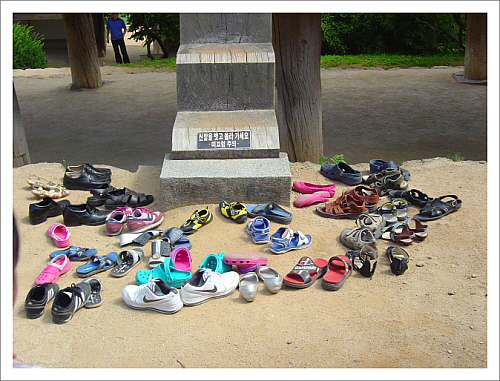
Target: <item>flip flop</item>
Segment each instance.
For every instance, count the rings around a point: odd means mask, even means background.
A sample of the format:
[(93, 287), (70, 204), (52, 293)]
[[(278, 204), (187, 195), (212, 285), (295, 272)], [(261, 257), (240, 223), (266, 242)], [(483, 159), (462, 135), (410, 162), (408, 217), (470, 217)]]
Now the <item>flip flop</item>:
[(332, 197), (335, 193), (334, 187), (335, 189), (336, 185), (336, 184), (321, 185), (308, 183), (306, 182), (299, 182), (295, 181), (293, 184), (293, 189), (297, 191), (302, 193), (309, 194), (315, 193), (319, 191), (325, 191), (329, 192), (330, 196), (327, 197)]
[(91, 291), (89, 298), (83, 307), (88, 308), (94, 308), (99, 307), (102, 303), (102, 299), (100, 294), (102, 286), (101, 283), (98, 278), (88, 278), (82, 281), (83, 282), (89, 284)]
[(174, 268), (185, 271), (191, 271), (191, 267), (192, 261), (191, 255), (189, 251), (186, 247), (181, 246), (173, 250), (170, 255)]
[(136, 249), (125, 250), (119, 253), (117, 260), (117, 265), (111, 270), (110, 275), (114, 277), (122, 277), (129, 273), (139, 262), (143, 260), (144, 256), (143, 250), (139, 248), (134, 248)]
[(180, 288), (184, 280), (189, 280), (192, 276), (191, 272), (177, 269), (173, 265), (173, 260), (169, 257), (164, 258), (164, 262), (152, 270), (139, 270), (136, 274), (135, 278), (137, 285), (141, 285), (147, 283), (150, 276), (154, 279), (155, 278), (159, 278), (166, 282), (165, 283), (171, 287)]
[(268, 258), (257, 253), (247, 253), (231, 252), (225, 254), (223, 260), (225, 264), (232, 265), (237, 265), (239, 273), (244, 273), (255, 270), (258, 265), (266, 265), (268, 262)]
[(71, 267), (71, 263), (66, 255), (62, 254), (57, 256), (51, 260), (40, 274), (35, 280), (35, 285), (39, 285), (45, 283), (55, 283), (59, 276), (67, 272)]
[(163, 233), (161, 230), (150, 230), (145, 232), (139, 233), (126, 233), (120, 235), (120, 246), (124, 246), (133, 243), (138, 245), (143, 246), (152, 238), (157, 237)]
[(59, 223), (55, 223), (50, 225), (47, 231), (48, 236), (53, 239), (54, 243), (61, 248), (65, 248), (70, 245), (69, 241), (70, 233), (65, 225)]
[(326, 272), (328, 263), (325, 259), (318, 258), (314, 260), (304, 255), (294, 267), (283, 279), (283, 283), (288, 286), (294, 288), (306, 288), (312, 285), (315, 281), (323, 276)]
[(283, 224), (289, 224), (292, 220), (293, 214), (285, 210), (278, 205), (274, 203), (270, 203), (266, 204), (254, 204), (246, 205), (247, 215), (252, 218), (259, 217), (264, 217), (272, 221)]
[(172, 249), (174, 249), (183, 246), (187, 248), (188, 249), (190, 249), (192, 245), (191, 241), (190, 241), (182, 230), (176, 227), (172, 227), (163, 231), (163, 235), (170, 240), (170, 244)]
[(324, 289), (331, 291), (336, 291), (340, 289), (343, 285), (347, 279), (352, 273), (353, 266), (351, 260), (344, 255), (331, 257), (328, 263), (328, 270), (322, 279), (321, 284)]
[(111, 252), (102, 257), (94, 255), (90, 257), (87, 263), (81, 266), (77, 267), (76, 271), (79, 277), (88, 277), (107, 270), (114, 267), (117, 262), (117, 256), (118, 256), (116, 252)]
[(298, 207), (302, 207), (310, 205), (316, 203), (320, 202), (323, 203), (328, 202), (328, 198), (331, 197), (331, 193), (327, 191), (318, 191), (311, 194), (304, 194), (297, 197), (293, 202), (294, 206)]
[(87, 260), (93, 255), (97, 254), (97, 249), (82, 248), (74, 246), (70, 246), (68, 249), (55, 251), (49, 254), (49, 258), (54, 258), (59, 255), (63, 254), (67, 256), (70, 261), (80, 261)]

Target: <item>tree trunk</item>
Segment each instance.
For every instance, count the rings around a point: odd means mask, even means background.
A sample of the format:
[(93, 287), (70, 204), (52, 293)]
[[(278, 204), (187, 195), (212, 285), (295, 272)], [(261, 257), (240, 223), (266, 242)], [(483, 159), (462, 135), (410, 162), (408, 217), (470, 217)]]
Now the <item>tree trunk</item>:
[(104, 17), (104, 13), (93, 13), (92, 16), (95, 36), (97, 49), (98, 53), (98, 57), (106, 57), (106, 33)]
[(487, 80), (487, 14), (467, 14), (466, 39), (466, 43), (464, 63), (464, 78), (475, 80)]
[(15, 89), (15, 86), (13, 86), (13, 167), (19, 167), (31, 163), (28, 147), (25, 134), (24, 125), (23, 127), (19, 106)]
[(305, 161), (318, 162), (319, 157), (323, 152), (322, 117), (320, 66), (321, 36), (321, 14), (273, 14), (272, 20), (273, 36), (273, 45), (275, 53), (276, 81), (277, 88), (276, 111), (280, 137), (280, 149), (288, 154), (290, 161)]
[(72, 80), (72, 84), (71, 89), (86, 88), (96, 88), (101, 86), (102, 82), (97, 51), (92, 18), (91, 14), (63, 14), (63, 18), (67, 41), (69, 58)]

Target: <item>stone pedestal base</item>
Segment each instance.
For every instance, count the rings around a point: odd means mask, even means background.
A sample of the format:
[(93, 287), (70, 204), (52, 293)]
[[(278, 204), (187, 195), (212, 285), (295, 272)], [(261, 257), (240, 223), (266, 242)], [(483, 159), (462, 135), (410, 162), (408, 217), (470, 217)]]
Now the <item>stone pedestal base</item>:
[(172, 160), (171, 155), (166, 153), (160, 177), (160, 193), (161, 203), (160, 208), (162, 212), (183, 206), (199, 204), (217, 204), (224, 200), (229, 202), (236, 201), (246, 204), (274, 202), (284, 206), (290, 206), (291, 182), (291, 175), (287, 153), (280, 153), (280, 158), (238, 159), (228, 159), (220, 160), (216, 159), (196, 160)]

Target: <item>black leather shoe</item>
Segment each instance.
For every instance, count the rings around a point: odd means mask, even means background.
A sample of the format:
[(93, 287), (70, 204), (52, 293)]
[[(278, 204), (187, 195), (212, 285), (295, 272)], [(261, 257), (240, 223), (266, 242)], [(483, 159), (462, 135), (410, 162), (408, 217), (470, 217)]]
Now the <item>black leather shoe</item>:
[(78, 172), (85, 171), (90, 174), (100, 176), (98, 175), (103, 175), (109, 177), (111, 177), (111, 170), (107, 168), (96, 168), (92, 166), (92, 165), (88, 163), (86, 163), (76, 166), (69, 166), (66, 168), (66, 172)]
[(26, 316), (31, 319), (39, 318), (43, 315), (46, 304), (52, 299), (53, 299), (59, 290), (58, 284), (54, 283), (45, 283), (43, 284), (34, 286), (29, 292), (25, 300), (25, 304)]
[(111, 211), (100, 210), (86, 203), (86, 204), (71, 205), (71, 204), (67, 206), (63, 213), (64, 224), (68, 227), (70, 226), (89, 225), (93, 226), (100, 225), (104, 224), (106, 218)]
[(101, 188), (106, 188), (111, 181), (110, 177), (105, 175), (99, 174), (92, 174), (84, 170), (80, 172), (65, 172), (63, 180), (63, 184), (67, 189), (72, 190), (87, 190)]
[(44, 197), (40, 202), (29, 205), (29, 217), (30, 223), (34, 225), (39, 224), (46, 221), (48, 217), (52, 217), (61, 215), (66, 207), (71, 203), (67, 200), (63, 200), (59, 202), (54, 201), (51, 197)]

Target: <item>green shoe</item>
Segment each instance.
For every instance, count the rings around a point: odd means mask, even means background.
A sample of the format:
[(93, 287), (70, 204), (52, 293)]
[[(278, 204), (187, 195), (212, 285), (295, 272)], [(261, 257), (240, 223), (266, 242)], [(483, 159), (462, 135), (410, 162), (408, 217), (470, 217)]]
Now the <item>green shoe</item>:
[(205, 225), (209, 223), (213, 220), (213, 214), (209, 211), (207, 206), (205, 209), (195, 210), (191, 216), (180, 228), (186, 235), (191, 234), (195, 232), (200, 228)]
[(237, 202), (233, 202), (229, 203), (223, 200), (219, 205), (220, 210), (223, 216), (234, 221), (238, 223), (244, 223), (247, 219), (247, 212), (245, 206), (241, 203)]
[(227, 264), (223, 262), (224, 253), (221, 252), (217, 254), (210, 254), (205, 257), (199, 266), (199, 268), (203, 268), (212, 270), (213, 272), (224, 273), (232, 270), (232, 266)]
[(137, 285), (146, 284), (149, 280), (150, 274), (153, 279), (158, 278), (163, 279), (168, 286), (176, 288), (180, 288), (183, 281), (189, 279), (193, 276), (190, 271), (179, 270), (174, 267), (172, 259), (169, 257), (165, 257), (164, 262), (159, 265), (152, 270), (140, 270), (136, 273), (136, 277), (135, 277)]

